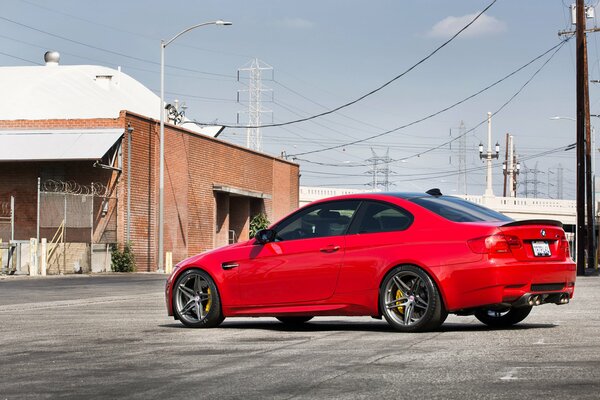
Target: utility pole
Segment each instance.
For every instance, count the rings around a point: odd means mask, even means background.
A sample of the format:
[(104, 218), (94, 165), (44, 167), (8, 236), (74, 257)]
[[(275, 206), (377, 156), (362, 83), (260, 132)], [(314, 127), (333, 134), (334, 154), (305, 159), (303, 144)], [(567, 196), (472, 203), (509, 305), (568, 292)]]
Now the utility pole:
[(523, 166), (523, 178), (522, 182), (524, 187), (523, 188), (523, 195), (526, 199), (528, 196), (528, 188), (529, 180), (528, 178), (529, 170), (524, 161)]
[(503, 164), (504, 180), (503, 193), (503, 197), (507, 197), (507, 183), (508, 179), (509, 155), (510, 137), (509, 133), (506, 133), (506, 138), (505, 157), (505, 161)]
[(520, 164), (517, 160), (517, 156), (515, 152), (514, 141), (514, 136), (507, 133), (506, 138), (506, 156), (504, 164), (503, 162), (504, 183), (504, 197), (516, 197), (516, 189), (517, 183), (516, 181), (520, 171)]
[(483, 148), (483, 144), (480, 143), (479, 147), (480, 159), (485, 159), (487, 166), (486, 189), (484, 193), (484, 197), (492, 197), (494, 196), (492, 184), (492, 159), (499, 159), (499, 145), (500, 144), (496, 143), (495, 148), (495, 153), (492, 152), (491, 137), (491, 117), (492, 113), (488, 111), (488, 137), (487, 150), (484, 154)]
[[(595, 227), (595, 211), (593, 191), (595, 190), (592, 184), (592, 175), (593, 167), (591, 155), (591, 125), (590, 116), (589, 93), (588, 67), (587, 52), (587, 40), (585, 32), (583, 39), (584, 53), (584, 87), (585, 125), (586, 129), (585, 134), (585, 168), (586, 174), (585, 178), (586, 192), (586, 204), (587, 208), (586, 213), (587, 221), (586, 221), (587, 253), (587, 270), (590, 272), (596, 272), (596, 260), (595, 256), (596, 252)], [(585, 16), (583, 22), (585, 29)]]
[[(576, 144), (577, 152), (577, 177), (576, 181), (577, 191), (577, 229), (576, 233), (577, 247), (577, 275), (582, 276), (586, 274), (586, 249), (587, 251), (587, 272), (597, 275), (597, 271), (595, 263), (594, 216), (594, 209), (592, 191), (591, 162), (589, 96), (586, 33), (587, 32), (599, 32), (600, 28), (594, 28), (586, 30), (585, 19), (594, 17), (594, 7), (585, 7), (584, 0), (577, 0), (575, 5), (571, 5), (572, 24), (576, 25), (575, 31), (560, 31), (559, 36), (576, 33), (576, 85), (577, 107), (577, 140)], [(587, 226), (586, 223), (586, 208), (587, 210)]]
[(588, 79), (587, 72), (587, 65), (585, 33), (585, 13), (583, 0), (577, 0), (576, 7), (576, 74), (577, 118), (577, 192), (576, 196), (577, 208), (577, 275), (581, 276), (585, 275), (585, 261), (586, 245), (590, 238), (586, 241), (585, 199), (585, 186), (586, 182), (585, 175), (585, 154), (586, 124), (587, 120), (586, 115), (585, 100), (587, 92), (586, 88)]

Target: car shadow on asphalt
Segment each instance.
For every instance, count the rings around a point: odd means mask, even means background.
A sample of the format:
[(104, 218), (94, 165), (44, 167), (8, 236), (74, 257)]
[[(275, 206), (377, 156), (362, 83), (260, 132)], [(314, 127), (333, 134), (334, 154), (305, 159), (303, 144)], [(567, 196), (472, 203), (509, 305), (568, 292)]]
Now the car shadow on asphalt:
[[(271, 331), (294, 332), (331, 332), (335, 331), (344, 332), (396, 332), (387, 322), (374, 320), (362, 322), (352, 321), (345, 322), (341, 321), (314, 320), (303, 324), (299, 326), (289, 326), (274, 320), (264, 319), (253, 321), (244, 320), (239, 322), (234, 319), (230, 319), (223, 322), (217, 329), (261, 330)], [(537, 329), (550, 329), (558, 326), (550, 323), (521, 323), (511, 327), (505, 328), (494, 328), (478, 323), (464, 323), (446, 322), (434, 332), (467, 332), (504, 331), (513, 331)], [(187, 329), (183, 324), (177, 323), (159, 325), (162, 328), (182, 328)]]

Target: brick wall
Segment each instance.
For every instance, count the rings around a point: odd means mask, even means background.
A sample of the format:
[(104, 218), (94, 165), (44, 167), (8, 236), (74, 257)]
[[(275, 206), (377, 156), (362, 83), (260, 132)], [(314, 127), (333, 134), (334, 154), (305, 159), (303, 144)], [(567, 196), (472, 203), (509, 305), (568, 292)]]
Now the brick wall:
[[(93, 167), (93, 162), (89, 161), (82, 162), (10, 162), (0, 163), (0, 200), (9, 200), (12, 194), (15, 198), (15, 240), (27, 240), (37, 236), (37, 185), (38, 177), (43, 177), (47, 171), (60, 171), (63, 180), (75, 182), (85, 186), (93, 182), (109, 185), (114, 173), (111, 171)], [(56, 230), (48, 229), (41, 229), (41, 237), (47, 237), (49, 241)], [(94, 204), (94, 214), (97, 218), (96, 223), (100, 222), (100, 200)]]
[[(174, 262), (225, 243), (232, 220), (227, 214), (227, 206), (231, 210), (230, 197), (226, 204), (217, 200), (229, 195), (214, 193), (214, 184), (268, 194), (273, 198), (264, 200), (264, 209), (271, 223), (298, 207), (298, 165), (216, 139), (204, 136), (167, 124), (165, 128), (165, 177), (164, 250), (173, 252)], [(131, 194), (127, 193), (128, 134), (125, 134), (122, 145), (123, 165), (122, 173), (92, 167), (90, 162), (69, 162), (53, 163), (64, 168), (65, 174), (83, 184), (102, 182), (114, 188), (114, 195), (119, 197), (117, 205), (117, 236), (119, 244), (125, 242), (127, 196), (131, 197), (131, 225), (130, 238), (139, 271), (153, 271), (157, 268), (159, 172), (159, 122), (130, 112), (121, 112), (120, 118), (114, 119), (20, 121), (0, 121), (0, 129), (122, 128), (125, 133), (129, 124), (133, 129), (131, 148)], [(27, 239), (35, 236), (37, 196), (37, 178), (46, 163), (0, 163), (0, 198), (16, 194), (17, 235)], [(232, 224), (239, 230), (240, 240), (247, 240), (249, 221), (237, 215)], [(244, 208), (251, 214), (263, 208), (263, 203), (246, 199)], [(217, 221), (217, 205), (222, 208)]]

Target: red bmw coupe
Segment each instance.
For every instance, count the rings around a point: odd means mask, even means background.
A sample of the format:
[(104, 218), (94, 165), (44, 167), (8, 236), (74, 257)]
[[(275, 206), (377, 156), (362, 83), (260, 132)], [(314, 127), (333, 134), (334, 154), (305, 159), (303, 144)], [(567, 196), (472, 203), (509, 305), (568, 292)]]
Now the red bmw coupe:
[(258, 233), (254, 239), (202, 253), (180, 262), (166, 282), (166, 301), (168, 314), (189, 327), (216, 327), (227, 317), (275, 317), (285, 324), (302, 324), (317, 316), (360, 316), (383, 317), (398, 331), (412, 332), (436, 329), (443, 323), (448, 314), (473, 315), (483, 323), (496, 327), (510, 326), (526, 319), (533, 306), (544, 304), (567, 304), (573, 295), (576, 271), (561, 222), (549, 220), (515, 221), (497, 212), (456, 197), (442, 195), (439, 190), (433, 189), (425, 193), (379, 193), (348, 195), (320, 200), (307, 205)]

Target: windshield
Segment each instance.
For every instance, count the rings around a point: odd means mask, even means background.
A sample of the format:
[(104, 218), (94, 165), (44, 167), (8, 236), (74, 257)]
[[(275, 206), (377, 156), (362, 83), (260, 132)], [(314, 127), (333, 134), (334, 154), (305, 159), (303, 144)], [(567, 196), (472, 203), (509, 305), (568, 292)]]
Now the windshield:
[(453, 222), (480, 222), (503, 221), (513, 221), (513, 219), (493, 210), (459, 198), (450, 196), (432, 196), (430, 197), (421, 197), (409, 199), (410, 201), (419, 205)]

